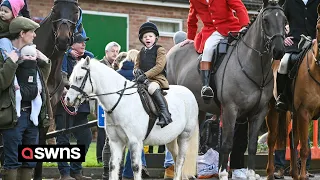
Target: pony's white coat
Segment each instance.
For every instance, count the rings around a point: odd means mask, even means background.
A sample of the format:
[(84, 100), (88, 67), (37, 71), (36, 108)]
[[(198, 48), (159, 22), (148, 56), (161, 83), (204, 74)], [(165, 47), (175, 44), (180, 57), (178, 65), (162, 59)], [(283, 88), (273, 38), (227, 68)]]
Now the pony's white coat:
[[(111, 151), (111, 166), (110, 179), (118, 180), (119, 164), (121, 162), (122, 154), (125, 144), (131, 150), (132, 164), (135, 179), (141, 179), (141, 151), (143, 148), (143, 144), (152, 145), (160, 145), (165, 144), (174, 157), (175, 163), (175, 180), (182, 179), (182, 168), (185, 157), (189, 164), (184, 167), (183, 174), (187, 176), (195, 175), (196, 171), (196, 159), (198, 151), (198, 105), (192, 92), (184, 86), (172, 85), (168, 91), (166, 98), (173, 122), (163, 128), (159, 126), (155, 125), (147, 138), (144, 140), (147, 130), (149, 118), (143, 107), (136, 88), (128, 89), (124, 92), (126, 94), (135, 93), (131, 95), (124, 95), (117, 106), (111, 114), (107, 114), (106, 111), (110, 110), (117, 102), (120, 95), (116, 94), (101, 96), (97, 96), (100, 105), (104, 108), (106, 116), (105, 123)], [(125, 80), (128, 88), (135, 83), (127, 80), (115, 71), (96, 60), (87, 58), (80, 61), (75, 67), (70, 79), (71, 84), (79, 88), (87, 71), (80, 67), (87, 67), (90, 71), (92, 86), (88, 77), (83, 91), (90, 95), (97, 95), (107, 93), (115, 92), (124, 88)], [(77, 105), (76, 97), (81, 97), (79, 92), (70, 88), (65, 98), (66, 103), (73, 105)]]

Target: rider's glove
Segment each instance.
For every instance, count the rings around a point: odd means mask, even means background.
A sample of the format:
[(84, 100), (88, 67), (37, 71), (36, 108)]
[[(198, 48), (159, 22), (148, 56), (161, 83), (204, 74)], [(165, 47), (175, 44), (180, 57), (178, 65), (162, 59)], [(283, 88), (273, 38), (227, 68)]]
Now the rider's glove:
[(143, 74), (139, 76), (138, 75), (137, 82), (142, 84), (143, 83), (145, 82), (147, 78), (145, 74)]
[(247, 32), (248, 28), (245, 26), (241, 28), (239, 32), (242, 34), (245, 34)]
[(136, 78), (139, 77), (139, 76), (144, 74), (144, 73), (141, 69), (137, 69), (134, 71), (134, 75)]

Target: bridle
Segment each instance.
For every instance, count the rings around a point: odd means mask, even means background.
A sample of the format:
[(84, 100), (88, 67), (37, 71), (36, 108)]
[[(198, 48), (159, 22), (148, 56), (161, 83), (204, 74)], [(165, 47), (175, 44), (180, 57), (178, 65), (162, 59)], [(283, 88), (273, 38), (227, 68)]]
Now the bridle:
[[(265, 54), (269, 54), (271, 49), (271, 43), (272, 43), (274, 39), (279, 38), (285, 39), (285, 35), (280, 33), (275, 34), (271, 36), (270, 37), (267, 33), (266, 35), (265, 27), (263, 23), (263, 22), (261, 23), (262, 29), (263, 37), (265, 41), (264, 48), (263, 52), (252, 47), (243, 40), (243, 38), (241, 38), (241, 40), (245, 45), (259, 54), (259, 56), (263, 56)], [(262, 20), (263, 18), (264, 12), (267, 10), (274, 9), (278, 9), (282, 11), (284, 11), (282, 7), (274, 5), (272, 5), (267, 7), (263, 9), (262, 10)]]
[[(54, 20), (51, 21), (52, 25), (52, 27), (54, 35), (54, 47), (50, 56), (48, 57), (51, 58), (57, 49), (57, 51), (61, 51), (57, 45), (58, 33), (57, 33), (60, 29), (62, 24), (66, 24), (68, 28), (69, 32), (70, 40), (70, 45), (73, 43), (74, 39), (74, 34), (75, 33), (71, 32), (71, 25), (76, 26), (76, 22), (74, 22), (68, 19), (62, 18)], [(78, 7), (78, 0), (54, 0), (54, 5), (55, 7), (57, 3), (62, 2), (66, 2), (75, 3)], [(56, 94), (63, 83), (63, 80), (61, 79), (58, 85), (54, 90), (54, 91), (50, 93), (50, 98)], [(55, 30), (54, 24), (61, 22), (57, 29)], [(52, 11), (51, 9), (51, 14), (48, 16), (51, 17)], [(54, 8), (53, 6), (52, 10)]]
[(115, 108), (116, 108), (120, 101), (123, 96), (123, 95), (131, 95), (137, 93), (137, 91), (136, 91), (132, 93), (124, 94), (124, 92), (124, 91), (128, 89), (135, 88), (137, 84), (136, 83), (131, 86), (127, 87), (127, 81), (125, 81), (124, 86), (124, 88), (114, 92), (108, 93), (99, 94), (91, 95), (90, 96), (85, 92), (83, 91), (85, 86), (88, 79), (89, 77), (89, 81), (91, 86), (92, 93), (94, 90), (93, 85), (92, 83), (90, 69), (82, 66), (81, 69), (87, 70), (86, 71), (86, 73), (81, 83), (80, 87), (74, 86), (76, 85), (71, 85), (70, 88), (80, 93), (77, 97), (76, 96), (75, 102), (77, 101), (81, 103), (82, 101), (80, 100), (84, 99), (88, 99), (94, 97), (106, 95), (118, 94), (120, 95), (117, 101), (113, 107), (109, 110), (106, 110), (107, 113), (110, 114), (112, 113)]
[[(70, 40), (69, 44), (71, 45), (73, 43), (74, 39), (74, 34), (75, 33), (71, 32), (71, 26), (76, 26), (77, 22), (74, 22), (68, 19), (62, 18), (60, 18), (58, 19), (50, 21), (52, 22), (52, 27), (54, 35), (54, 41), (55, 45), (54, 49), (60, 50), (59, 49), (57, 45), (58, 33), (60, 29), (63, 24), (67, 25), (69, 32)], [(54, 3), (54, 7), (52, 9), (56, 6), (57, 3), (62, 2), (66, 2), (73, 3), (78, 6), (78, 0), (55, 0)], [(54, 25), (57, 23), (60, 23), (59, 26), (58, 25), (56, 30)], [(51, 12), (52, 14), (52, 11)]]

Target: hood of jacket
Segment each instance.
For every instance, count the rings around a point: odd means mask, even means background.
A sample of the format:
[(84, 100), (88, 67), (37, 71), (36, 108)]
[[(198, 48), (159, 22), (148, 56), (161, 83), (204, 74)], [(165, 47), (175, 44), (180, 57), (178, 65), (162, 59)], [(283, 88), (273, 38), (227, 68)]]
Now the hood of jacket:
[(134, 63), (131, 61), (125, 61), (124, 60), (123, 65), (121, 69), (126, 70), (133, 70), (134, 66)]

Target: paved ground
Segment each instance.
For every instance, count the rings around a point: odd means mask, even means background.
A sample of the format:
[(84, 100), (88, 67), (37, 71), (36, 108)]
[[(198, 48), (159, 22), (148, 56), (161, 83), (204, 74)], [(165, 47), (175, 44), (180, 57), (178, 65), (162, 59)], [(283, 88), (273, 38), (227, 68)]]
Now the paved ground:
[[(320, 180), (320, 174), (316, 174), (316, 177), (314, 178), (310, 178), (310, 180)], [(292, 178), (288, 176), (287, 177), (286, 175), (285, 180), (292, 180)], [(267, 179), (265, 175), (264, 177), (261, 177), (260, 180), (266, 180)], [(160, 180), (160, 178), (156, 179), (144, 179), (147, 180)], [(213, 178), (211, 179), (206, 179), (208, 180), (217, 180), (217, 178)], [(57, 180), (55, 179), (44, 179), (47, 180)], [(98, 180), (100, 179), (96, 179), (94, 180)], [(232, 179), (230, 178), (229, 178), (230, 180)], [(204, 180), (205, 180), (205, 179), (201, 179)]]

